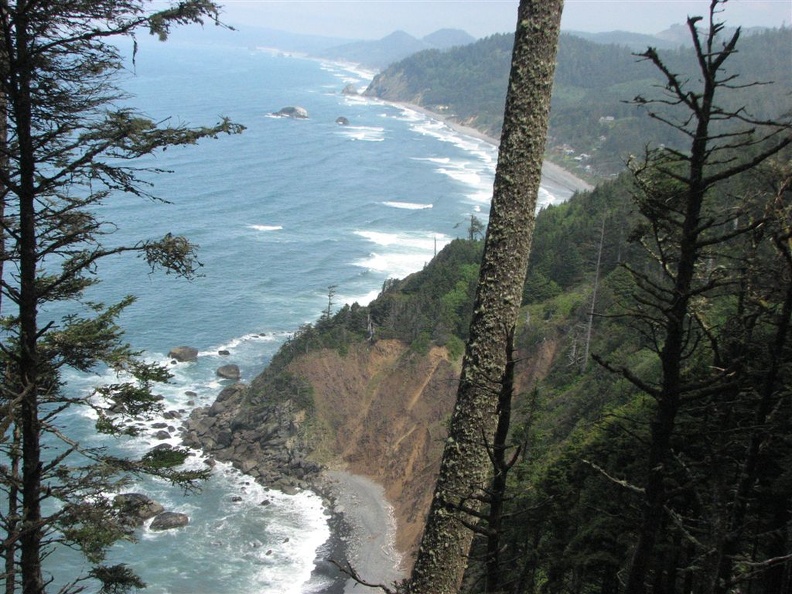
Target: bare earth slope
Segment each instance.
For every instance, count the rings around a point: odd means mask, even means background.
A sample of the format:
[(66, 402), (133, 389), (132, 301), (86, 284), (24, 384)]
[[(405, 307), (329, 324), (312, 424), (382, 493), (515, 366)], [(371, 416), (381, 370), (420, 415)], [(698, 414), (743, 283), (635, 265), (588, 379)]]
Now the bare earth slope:
[(360, 344), (353, 346), (346, 355), (326, 350), (299, 357), (289, 366), (289, 371), (309, 381), (314, 389), (315, 423), (313, 430), (318, 438), (315, 454), (326, 463), (372, 479), (384, 487), (387, 499), (393, 505), (398, 527), (396, 546), (400, 552), (413, 553), (422, 529), (425, 513), (428, 509), (446, 433), (446, 428), (456, 393), (458, 370), (448, 359), (444, 349), (434, 348), (427, 354), (416, 354), (398, 341), (382, 340), (372, 345)]

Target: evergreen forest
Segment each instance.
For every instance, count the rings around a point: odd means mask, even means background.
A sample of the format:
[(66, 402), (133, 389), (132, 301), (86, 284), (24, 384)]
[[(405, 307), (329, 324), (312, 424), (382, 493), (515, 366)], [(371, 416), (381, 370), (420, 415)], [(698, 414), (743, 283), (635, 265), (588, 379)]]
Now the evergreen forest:
[[(617, 174), (624, 168), (629, 155), (640, 155), (648, 143), (678, 146), (683, 140), (663, 125), (646, 117), (630, 100), (652, 87), (664, 84), (655, 69), (626, 45), (596, 43), (568, 33), (562, 33), (559, 43), (548, 143), (548, 157), (585, 177), (600, 179)], [(447, 50), (429, 50), (417, 53), (390, 66), (375, 78), (366, 93), (387, 100), (411, 102), (483, 131), (495, 138), (500, 137), (513, 40), (513, 34), (496, 34), (480, 40), (476, 43)], [(792, 86), (792, 69), (789, 62), (792, 31), (788, 27), (757, 32), (741, 38), (739, 51), (729, 61), (729, 73), (751, 73), (752, 78), (774, 84), (746, 89), (730, 98), (736, 103), (750, 104), (753, 116), (760, 118), (774, 117), (785, 109)], [(663, 50), (663, 56), (670, 68), (684, 77), (695, 77), (695, 58), (691, 46), (681, 46), (675, 50)]]
[[(649, 384), (658, 381), (660, 370), (652, 335), (645, 325), (630, 268), (659, 274), (659, 265), (641, 245), (642, 215), (635, 201), (635, 182), (628, 173), (539, 213), (522, 308), (523, 316), (515, 337), (517, 386), (508, 451), (517, 456), (508, 481), (501, 559), (503, 592), (594, 593), (620, 592), (620, 578), (630, 559), (641, 510), (640, 491), (656, 403), (611, 366), (627, 367)], [(673, 442), (674, 464), (667, 477), (670, 495), (653, 566), (653, 592), (708, 592), (722, 547), (736, 547), (735, 583), (726, 590), (771, 594), (792, 591), (791, 543), (792, 459), (792, 348), (787, 337), (792, 321), (792, 252), (788, 186), (779, 186), (780, 166), (775, 163), (736, 180), (721, 202), (751, 200), (749, 216), (764, 219), (768, 203), (779, 209), (761, 227), (722, 243), (706, 267), (729, 283), (695, 305), (703, 330), (688, 347), (685, 367), (706, 386), (714, 356), (727, 357), (731, 376), (713, 389), (700, 388), (683, 401)], [(310, 409), (310, 389), (282, 371), (292, 358), (307, 351), (328, 348), (344, 352), (352, 342), (390, 338), (405, 340), (418, 355), (434, 344), (446, 345), (454, 357), (461, 357), (471, 311), (482, 244), (481, 239), (459, 238), (450, 243), (421, 271), (402, 280), (387, 282), (378, 298), (367, 307), (354, 304), (301, 329), (279, 353), (266, 373), (267, 393), (297, 399)], [(484, 592), (484, 536), (475, 542), (463, 592)], [(528, 370), (531, 361), (551, 352), (549, 367), (537, 373)]]

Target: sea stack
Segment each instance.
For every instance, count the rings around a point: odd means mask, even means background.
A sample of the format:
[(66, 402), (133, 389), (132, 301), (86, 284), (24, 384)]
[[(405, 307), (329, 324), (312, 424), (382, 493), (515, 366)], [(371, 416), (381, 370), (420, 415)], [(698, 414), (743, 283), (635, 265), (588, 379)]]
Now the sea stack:
[(288, 106), (281, 109), (273, 114), (280, 117), (286, 117), (296, 119), (308, 119), (309, 116), (307, 111), (305, 108), (297, 106)]

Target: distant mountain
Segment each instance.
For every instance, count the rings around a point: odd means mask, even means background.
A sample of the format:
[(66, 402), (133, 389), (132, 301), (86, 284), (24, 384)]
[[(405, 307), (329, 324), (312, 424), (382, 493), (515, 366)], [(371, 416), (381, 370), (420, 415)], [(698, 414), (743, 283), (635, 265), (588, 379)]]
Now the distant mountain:
[(596, 33), (577, 31), (563, 31), (567, 34), (600, 44), (624, 46), (636, 51), (642, 51), (650, 46), (660, 49), (675, 49), (681, 45), (690, 44), (689, 33), (685, 27), (685, 35), (678, 36), (674, 30), (666, 37), (622, 31), (615, 31)]
[(357, 41), (336, 46), (318, 52), (318, 56), (326, 59), (353, 62), (380, 69), (418, 52), (430, 49), (438, 49), (442, 50), (474, 42), (475, 38), (463, 31), (451, 29), (442, 29), (421, 39), (416, 38), (403, 31), (397, 31), (379, 40), (371, 41)]
[(466, 45), (473, 43), (477, 40), (465, 31), (456, 29), (441, 29), (422, 38), (422, 40), (432, 48), (441, 49), (448, 49), (454, 47)]
[[(691, 47), (691, 41), (690, 32), (686, 24), (675, 24), (665, 30), (653, 35), (636, 33), (620, 30), (596, 33), (577, 31), (563, 31), (566, 33), (599, 44), (624, 46), (634, 51), (643, 51), (649, 46), (662, 50), (672, 50), (682, 47)], [(743, 37), (759, 34), (769, 30), (764, 27), (753, 27), (751, 28), (742, 28), (741, 32)], [(735, 29), (734, 27), (724, 27), (723, 37), (732, 35)]]

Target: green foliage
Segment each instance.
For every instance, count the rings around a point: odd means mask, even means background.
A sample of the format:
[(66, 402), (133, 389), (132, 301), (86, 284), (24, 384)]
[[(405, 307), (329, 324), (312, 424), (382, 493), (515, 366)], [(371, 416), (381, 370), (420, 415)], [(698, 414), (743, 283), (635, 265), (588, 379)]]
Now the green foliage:
[(461, 339), (455, 336), (450, 336), (444, 345), (448, 351), (449, 355), (452, 360), (459, 360), (465, 352), (465, 342)]
[[(568, 165), (570, 169), (588, 164), (598, 177), (604, 178), (622, 171), (629, 155), (641, 155), (647, 144), (683, 147), (686, 139), (658, 121), (643, 117), (639, 108), (626, 102), (647, 89), (664, 83), (653, 68), (623, 45), (593, 43), (568, 33), (560, 37), (551, 111), (548, 149), (550, 158)], [(390, 100), (416, 103), (463, 123), (470, 124), (496, 138), (500, 136), (513, 40), (513, 35), (493, 35), (473, 44), (441, 52), (434, 50), (420, 52), (390, 66), (375, 78), (367, 93)], [(732, 64), (733, 72), (741, 73), (740, 83), (774, 81), (774, 86), (752, 87), (734, 95), (725, 106), (733, 109), (737, 100), (741, 105), (750, 104), (752, 114), (760, 119), (776, 117), (788, 110), (788, 97), (792, 84), (788, 59), (792, 31), (787, 27), (745, 37)], [(689, 77), (695, 72), (695, 60), (690, 47), (667, 52), (670, 69)], [(565, 161), (564, 147), (571, 147), (575, 155), (588, 154), (588, 162)]]
[(89, 562), (98, 563), (103, 560), (107, 549), (120, 539), (130, 539), (130, 534), (125, 524), (118, 521), (110, 503), (102, 498), (97, 500), (75, 502), (65, 507), (60, 523), (60, 528), (67, 541), (75, 544), (83, 553)]
[(98, 594), (125, 594), (133, 590), (146, 588), (146, 584), (129, 568), (123, 564), (120, 564), (111, 566), (99, 565), (95, 567), (90, 571), (89, 576), (97, 580), (102, 584)]
[(162, 239), (145, 245), (145, 257), (146, 261), (152, 269), (161, 268), (167, 273), (173, 273), (186, 278), (194, 278), (201, 265), (197, 258), (197, 248), (185, 238), (176, 236), (169, 233)]
[(431, 346), (431, 338), (428, 332), (425, 331), (420, 333), (416, 339), (411, 343), (411, 350), (415, 353), (419, 355), (427, 355)]
[(378, 335), (384, 338), (398, 338), (408, 343), (414, 342), (425, 331), (436, 344), (445, 344), (453, 335), (466, 341), (483, 245), (480, 241), (473, 241), (457, 239), (445, 247), (423, 270), (389, 286), (369, 307)]
[[(99, 218), (104, 200), (124, 194), (154, 199), (148, 175), (162, 170), (137, 166), (135, 159), (175, 145), (193, 145), (202, 139), (241, 132), (243, 127), (224, 118), (212, 126), (194, 128), (153, 120), (120, 105), (127, 99), (114, 78), (124, 70), (124, 60), (115, 40), (148, 30), (164, 39), (173, 26), (217, 19), (217, 6), (208, 0), (185, 0), (156, 12), (143, 0), (108, 2), (4, 2), (0, 10), (3, 22), (12, 24), (0, 30), (1, 78), (3, 105), (0, 223), (4, 266), (0, 267), (0, 295), (3, 308), (0, 362), (4, 379), (0, 396), (0, 467), (2, 554), (8, 561), (3, 576), (9, 593), (19, 585), (29, 594), (41, 594), (46, 586), (40, 563), (56, 543), (81, 550), (90, 563), (100, 563), (107, 548), (127, 533), (103, 503), (103, 495), (122, 485), (127, 475), (150, 472), (188, 489), (207, 476), (205, 471), (182, 471), (112, 458), (102, 449), (84, 447), (63, 432), (59, 416), (71, 406), (85, 406), (97, 412), (99, 432), (134, 434), (120, 420), (147, 415), (161, 407), (152, 386), (168, 378), (167, 370), (138, 361), (139, 353), (126, 343), (116, 319), (133, 298), (109, 306), (85, 302), (84, 291), (98, 282), (96, 266), (105, 257), (131, 252), (145, 258), (150, 266), (192, 278), (199, 267), (194, 246), (186, 239), (168, 234), (163, 238), (122, 245), (106, 240), (116, 226)], [(118, 383), (97, 389), (96, 393), (74, 395), (63, 389), (64, 367), (84, 372), (111, 369), (123, 376)], [(112, 577), (98, 568), (96, 576), (121, 591), (142, 583), (118, 565)], [(59, 320), (49, 320), (44, 305), (56, 302), (65, 315)]]
[[(620, 178), (538, 216), (526, 299), (526, 320), (516, 341), (526, 359), (551, 351), (557, 354), (541, 380), (541, 407), (531, 422), (519, 422), (513, 436), (528, 447), (510, 485), (515, 496), (507, 511), (523, 520), (509, 525), (503, 548), (514, 553), (504, 565), (504, 583), (518, 592), (620, 592), (624, 576), (632, 573), (647, 524), (653, 531), (647, 564), (630, 592), (729, 591), (733, 588), (765, 594), (786, 589), (790, 535), (788, 509), (792, 496), (786, 468), (790, 458), (789, 432), (792, 421), (789, 393), (792, 353), (792, 268), (788, 152), (766, 168), (752, 165), (775, 154), (791, 138), (789, 118), (737, 134), (749, 110), (719, 111), (705, 137), (689, 151), (651, 150), (640, 167), (633, 167), (634, 184)], [(603, 219), (606, 231), (590, 347), (600, 364), (582, 372), (575, 355), (584, 339), (593, 279), (591, 254)], [(693, 117), (673, 119), (693, 139)], [(684, 71), (681, 52), (670, 57), (670, 72)], [(551, 281), (565, 290), (559, 295), (541, 293)], [(706, 147), (701, 170), (690, 156)], [(687, 264), (691, 272), (688, 284), (677, 282)], [(659, 486), (661, 497), (650, 501), (648, 493)], [(653, 458), (662, 446), (668, 453)], [(669, 443), (658, 445), (665, 434)]]
[[(297, 410), (303, 410), (312, 411), (314, 406), (313, 397), (313, 387), (305, 380), (287, 371), (284, 367), (280, 367), (285, 358), (281, 358), (275, 368), (271, 365), (251, 383), (250, 396), (250, 404), (254, 406), (265, 402), (278, 403), (292, 402)], [(291, 360), (295, 354), (291, 353), (287, 358)], [(284, 351), (284, 346), (280, 351)]]
[(182, 465), (191, 453), (187, 450), (182, 448), (158, 448), (152, 450), (144, 455), (141, 460), (144, 466), (153, 470), (172, 468)]

